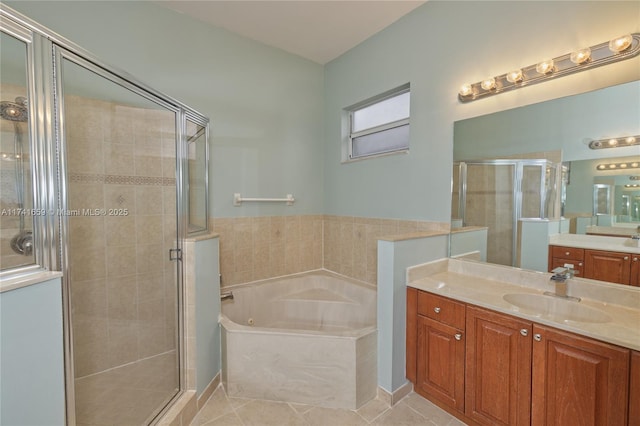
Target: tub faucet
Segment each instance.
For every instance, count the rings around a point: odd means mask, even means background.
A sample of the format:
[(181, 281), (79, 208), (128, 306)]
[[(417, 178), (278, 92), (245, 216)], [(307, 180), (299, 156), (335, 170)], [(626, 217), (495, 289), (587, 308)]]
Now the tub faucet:
[(220, 297), (221, 301), (228, 300), (233, 300), (234, 298), (232, 291), (227, 292), (221, 293)]
[(578, 273), (571, 267), (573, 266), (567, 264), (563, 267), (558, 267), (552, 270), (553, 274), (549, 280), (555, 285), (555, 292), (545, 292), (544, 294), (571, 300), (580, 301), (580, 298), (569, 296), (567, 294), (567, 280), (572, 278)]

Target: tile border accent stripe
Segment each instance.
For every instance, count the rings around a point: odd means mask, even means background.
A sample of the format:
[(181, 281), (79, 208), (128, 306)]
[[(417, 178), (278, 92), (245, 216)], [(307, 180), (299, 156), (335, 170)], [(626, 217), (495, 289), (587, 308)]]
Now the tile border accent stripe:
[(125, 175), (109, 175), (93, 174), (71, 173), (69, 175), (69, 182), (78, 183), (99, 183), (115, 185), (136, 185), (159, 186), (176, 186), (176, 178), (164, 177), (135, 176)]

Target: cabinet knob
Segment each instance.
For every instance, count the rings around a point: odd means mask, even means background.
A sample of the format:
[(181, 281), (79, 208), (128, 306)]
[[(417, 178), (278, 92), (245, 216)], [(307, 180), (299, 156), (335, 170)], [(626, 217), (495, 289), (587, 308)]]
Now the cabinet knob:
[(636, 262), (640, 259), (638, 257), (634, 257), (633, 260), (635, 262)]
[(462, 337), (462, 334), (460, 333), (458, 333), (454, 335), (455, 340), (460, 341)]
[(435, 306), (434, 311), (436, 314), (440, 313), (441, 309), (440, 307), (436, 307)]
[(581, 262), (577, 264), (579, 265), (577, 266), (583, 266), (583, 263)]
[(520, 330), (520, 334), (523, 336), (527, 336), (528, 334), (528, 330), (524, 328)]
[(538, 342), (540, 342), (542, 339), (541, 334), (537, 333), (536, 333), (533, 335), (533, 339)]
[(630, 257), (626, 256), (622, 259), (627, 260), (629, 260), (629, 258)]
[(570, 252), (568, 251), (564, 253), (566, 254), (564, 255), (569, 256), (570, 254)]

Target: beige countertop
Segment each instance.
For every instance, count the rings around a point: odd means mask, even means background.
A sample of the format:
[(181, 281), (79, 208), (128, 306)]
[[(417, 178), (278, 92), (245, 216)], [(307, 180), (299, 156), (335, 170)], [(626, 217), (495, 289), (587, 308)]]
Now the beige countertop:
[(508, 294), (528, 294), (541, 295), (545, 291), (553, 291), (554, 286), (549, 281), (551, 274), (524, 270), (479, 262), (444, 259), (438, 261), (413, 267), (408, 270), (408, 286), (425, 291), (528, 320), (635, 350), (640, 350), (640, 288), (606, 283), (584, 279), (571, 279), (568, 283), (568, 294), (583, 299), (579, 302), (569, 302), (563, 300), (559, 303), (576, 303), (588, 309), (594, 309), (609, 317), (607, 322), (583, 322), (567, 320), (551, 311), (547, 312), (520, 308), (506, 301), (503, 297)]
[(579, 248), (600, 250), (621, 252), (635, 254), (640, 254), (640, 248), (637, 244), (637, 241), (630, 238), (577, 234), (555, 234), (550, 236), (549, 241), (549, 245), (556, 245)]

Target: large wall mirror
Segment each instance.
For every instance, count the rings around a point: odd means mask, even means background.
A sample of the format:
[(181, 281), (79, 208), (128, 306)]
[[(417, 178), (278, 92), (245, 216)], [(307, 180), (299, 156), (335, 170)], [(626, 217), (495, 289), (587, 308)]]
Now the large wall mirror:
[[(605, 228), (629, 236), (638, 232), (640, 221), (640, 186), (632, 186), (640, 183), (640, 145), (599, 149), (589, 149), (589, 141), (606, 140), (640, 134), (640, 80), (625, 84), (459, 121), (454, 124), (454, 158), (452, 208), (452, 229), (479, 226), (487, 229), (486, 250), (481, 257), (488, 262), (546, 271), (546, 253), (539, 254), (545, 261), (538, 266), (526, 266), (524, 248), (535, 245), (521, 231), (523, 221), (557, 223), (557, 232), (584, 234), (595, 228)], [(450, 245), (452, 255), (464, 251), (453, 237)], [(605, 163), (604, 169), (597, 167)], [(546, 234), (537, 238), (547, 238)]]

